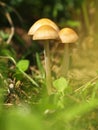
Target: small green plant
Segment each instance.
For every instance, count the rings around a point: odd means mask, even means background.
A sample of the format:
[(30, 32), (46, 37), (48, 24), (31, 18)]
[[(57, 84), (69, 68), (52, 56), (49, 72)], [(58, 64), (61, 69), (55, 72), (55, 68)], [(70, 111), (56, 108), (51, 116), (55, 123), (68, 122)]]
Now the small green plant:
[(68, 83), (66, 79), (62, 77), (60, 77), (60, 78), (54, 81), (53, 84), (53, 85), (56, 90), (55, 96), (57, 107), (65, 108), (64, 107), (64, 102), (65, 92), (68, 87)]
[(28, 68), (29, 64), (29, 61), (27, 60), (21, 60), (18, 62), (16, 62), (14, 58), (10, 56), (0, 56), (1, 59), (8, 59), (12, 61), (16, 67), (16, 74), (22, 73), (20, 74), (22, 74), (28, 79), (33, 83), (31, 84), (34, 84), (35, 86), (39, 86), (38, 85), (30, 76), (25, 73), (25, 72)]

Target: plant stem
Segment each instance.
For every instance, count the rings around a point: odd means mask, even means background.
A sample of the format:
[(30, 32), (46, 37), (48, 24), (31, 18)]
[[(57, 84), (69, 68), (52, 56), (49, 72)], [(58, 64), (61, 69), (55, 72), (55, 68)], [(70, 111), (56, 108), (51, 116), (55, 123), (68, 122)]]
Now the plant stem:
[(45, 51), (44, 49), (45, 63), (46, 77), (46, 85), (48, 93), (50, 96), (52, 93), (52, 82), (51, 69), (50, 61), (50, 57), (49, 44), (47, 40), (45, 44), (44, 42), (44, 47)]
[(90, 27), (89, 19), (87, 9), (87, 4), (85, 0), (84, 0), (82, 4), (82, 7), (84, 19), (86, 26), (88, 34), (89, 33)]
[(62, 76), (66, 78), (68, 72), (69, 66), (69, 44), (67, 42), (64, 47), (63, 59), (62, 60), (60, 71), (60, 78)]
[(29, 76), (23, 71), (19, 68), (18, 68), (21, 73), (33, 84), (38, 87), (38, 84)]
[(98, 0), (95, 0), (95, 11), (96, 9), (95, 14), (95, 36), (97, 36), (98, 32)]

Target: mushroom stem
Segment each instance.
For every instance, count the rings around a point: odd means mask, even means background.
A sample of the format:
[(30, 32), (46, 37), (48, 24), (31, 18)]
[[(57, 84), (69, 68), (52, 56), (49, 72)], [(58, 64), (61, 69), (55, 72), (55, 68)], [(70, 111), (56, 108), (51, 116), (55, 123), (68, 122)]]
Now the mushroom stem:
[(44, 49), (45, 63), (46, 77), (46, 85), (48, 93), (50, 96), (52, 93), (52, 82), (51, 69), (50, 61), (50, 57), (49, 44), (47, 40), (45, 44), (44, 43), (44, 47), (45, 51)]
[(69, 44), (67, 42), (64, 46), (64, 50), (63, 57), (60, 70), (60, 76), (66, 77), (68, 73), (69, 65)]

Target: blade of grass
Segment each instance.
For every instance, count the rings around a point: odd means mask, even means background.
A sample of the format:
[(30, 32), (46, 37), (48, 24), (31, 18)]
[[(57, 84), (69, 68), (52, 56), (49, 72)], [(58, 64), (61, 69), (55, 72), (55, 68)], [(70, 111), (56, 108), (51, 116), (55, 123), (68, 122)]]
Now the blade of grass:
[(40, 71), (42, 76), (45, 77), (45, 72), (43, 66), (41, 62), (40, 57), (38, 53), (36, 53), (36, 59), (38, 68)]

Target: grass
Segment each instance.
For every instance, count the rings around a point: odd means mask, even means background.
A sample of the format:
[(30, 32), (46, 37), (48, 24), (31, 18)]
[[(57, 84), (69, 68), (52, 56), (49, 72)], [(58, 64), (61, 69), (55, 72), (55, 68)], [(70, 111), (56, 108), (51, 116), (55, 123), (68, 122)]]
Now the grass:
[[(93, 53), (91, 49), (89, 54), (84, 51), (78, 53), (78, 58), (73, 62), (75, 57), (72, 57), (73, 63), (69, 71), (68, 79), (60, 77), (59, 79), (54, 80), (53, 84), (55, 88), (54, 89), (54, 94), (50, 95), (51, 96), (47, 95), (45, 87), (45, 74), (44, 69), (40, 61), (39, 53), (36, 54), (37, 66), (40, 71), (34, 68), (30, 70), (28, 60), (21, 59), (17, 60), (10, 50), (10, 55), (8, 52), (9, 48), (4, 46), (4, 50), (1, 55), (0, 62), (0, 129), (7, 130), (28, 130), (26, 129), (33, 130), (31, 129), (38, 130), (75, 130), (97, 130), (98, 128), (98, 91), (98, 76), (96, 71), (97, 69), (97, 47)], [(15, 60), (15, 64), (8, 58), (8, 56)], [(31, 82), (31, 79), (37, 83), (37, 86)], [(21, 71), (19, 71), (22, 70), (22, 74)], [(2, 58), (5, 57), (7, 58)]]
[[(64, 89), (63, 87), (63, 95), (61, 90), (60, 92), (60, 87), (58, 93), (55, 94), (50, 96), (46, 95), (41, 89), (42, 93), (38, 94), (41, 97), (36, 97), (39, 99), (35, 101), (33, 95), (31, 100), (28, 99), (28, 100), (22, 97), (22, 101), (20, 97), (21, 102), (14, 104), (16, 103), (4, 103), (5, 97), (7, 92), (2, 88), (1, 90), (0, 88), (0, 100), (1, 98), (0, 105), (0, 125), (1, 129), (6, 130), (24, 130), (29, 129), (29, 130), (33, 129), (38, 130), (45, 130), (43, 129), (51, 130), (49, 129), (56, 130), (61, 130), (59, 129), (66, 130), (93, 130), (97, 130), (98, 128), (97, 124), (98, 122), (98, 113), (97, 115), (98, 107), (98, 82), (97, 82), (93, 84), (92, 83), (86, 84), (84, 86), (77, 90), (76, 89), (73, 91), (71, 86), (69, 85), (71, 84), (67, 84), (67, 87)], [(16, 91), (16, 92), (10, 92), (11, 95), (18, 93), (17, 95), (20, 93)], [(31, 94), (35, 92), (33, 90)], [(61, 82), (57, 83), (60, 84), (60, 83)], [(14, 99), (17, 100), (17, 99), (18, 98)], [(27, 100), (27, 102), (24, 101)], [(62, 81), (61, 84), (62, 86)], [(15, 87), (14, 90), (15, 91)]]
[[(93, 91), (91, 92), (88, 90), (82, 93), (74, 93), (66, 92), (63, 98), (63, 108), (59, 105), (58, 107), (58, 101), (60, 102), (61, 100), (61, 95), (58, 99), (58, 100), (55, 100), (56, 96), (55, 98), (56, 95), (52, 95), (52, 97), (41, 96), (43, 97), (35, 104), (28, 105), (27, 103), (23, 103), (16, 105), (18, 106), (7, 104), (3, 104), (1, 101), (0, 114), (0, 125), (1, 129), (8, 130), (18, 129), (19, 130), (25, 130), (28, 128), (29, 130), (33, 129), (40, 130), (48, 129), (48, 130), (52, 129), (53, 130), (61, 130), (59, 129), (66, 130), (90, 130), (88, 129), (94, 130), (98, 128), (97, 124), (98, 122), (97, 118), (98, 118), (97, 112), (98, 106), (98, 99), (96, 91), (96, 86), (98, 90), (98, 82), (97, 84), (93, 86)], [(0, 91), (1, 94), (0, 97), (2, 99), (4, 93)], [(65, 90), (68, 91), (70, 90)], [(91, 94), (91, 98), (90, 96)]]

